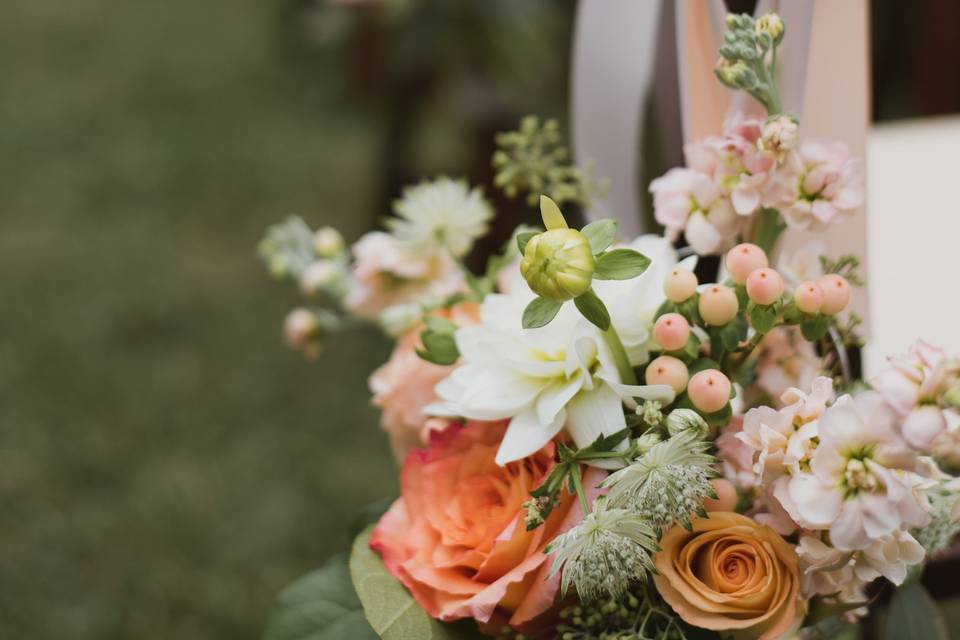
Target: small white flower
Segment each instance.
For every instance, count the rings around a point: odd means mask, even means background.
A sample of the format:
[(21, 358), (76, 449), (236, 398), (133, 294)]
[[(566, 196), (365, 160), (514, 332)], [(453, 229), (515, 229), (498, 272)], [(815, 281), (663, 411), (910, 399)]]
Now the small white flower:
[(590, 601), (606, 593), (616, 598), (626, 593), (632, 581), (644, 581), (654, 569), (650, 555), (658, 550), (654, 533), (641, 514), (618, 508), (611, 508), (602, 498), (595, 501), (593, 509), (581, 522), (552, 541), (546, 551), (554, 557), (550, 572), (551, 577), (561, 572), (561, 592), (566, 594), (571, 584), (575, 586), (581, 599)]
[(429, 255), (448, 250), (458, 257), (468, 253), (475, 239), (486, 233), (493, 210), (478, 188), (470, 190), (466, 182), (441, 177), (431, 182), (427, 182), (405, 189), (402, 198), (394, 203), (394, 211), (398, 217), (387, 222), (394, 236), (416, 252)]

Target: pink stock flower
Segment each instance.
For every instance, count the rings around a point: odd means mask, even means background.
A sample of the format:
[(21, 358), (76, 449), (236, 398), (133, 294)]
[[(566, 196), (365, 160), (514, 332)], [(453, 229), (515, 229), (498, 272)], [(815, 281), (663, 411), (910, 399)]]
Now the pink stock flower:
[[(415, 351), (422, 347), (420, 336), (422, 327), (418, 326), (400, 336), (388, 362), (377, 369), (369, 378), (369, 386), (373, 394), (372, 403), (382, 410), (381, 426), (387, 432), (395, 459), (401, 461), (412, 447), (426, 444), (431, 420), (424, 413), (424, 407), (438, 399), (433, 387), (449, 374), (453, 367), (433, 364), (419, 357)], [(449, 319), (459, 326), (475, 325), (479, 320), (479, 311), (476, 303), (461, 303), (448, 310), (433, 312)]]
[(946, 415), (938, 403), (939, 396), (948, 380), (952, 380), (957, 364), (947, 359), (943, 350), (918, 339), (907, 353), (888, 357), (886, 366), (869, 381), (892, 409), (902, 418), (901, 432), (905, 440), (918, 451), (929, 452), (936, 438), (947, 429)]
[(789, 225), (796, 228), (819, 228), (836, 220), (851, 215), (864, 202), (864, 190), (862, 162), (851, 157), (846, 146), (839, 142), (808, 141), (801, 144), (798, 152), (789, 154), (782, 169), (784, 175), (797, 177), (792, 182), (790, 191), (785, 196), (785, 200), (778, 207)]
[(451, 257), (444, 253), (431, 256), (420, 255), (413, 252), (405, 245), (387, 233), (375, 231), (364, 235), (352, 248), (354, 256), (353, 281), (344, 302), (346, 308), (359, 316), (373, 319), (390, 306), (422, 300), (437, 301), (465, 289), (466, 285), (462, 274)]
[[(405, 461), (401, 475), (401, 495), (376, 526), (369, 545), (380, 554), (389, 573), (403, 583), (420, 606), (431, 616), (447, 621), (473, 617), (487, 632), (497, 633), (506, 625), (525, 633), (535, 632), (544, 615), (553, 609), (561, 576), (548, 577), (550, 566), (544, 549), (555, 537), (583, 519), (577, 499), (564, 492), (544, 524), (531, 531), (526, 530), (524, 503), (533, 489), (540, 485), (554, 466), (554, 443), (550, 443), (530, 456), (501, 467), (494, 460), (506, 427), (506, 422), (470, 422), (465, 426), (453, 423), (443, 431), (432, 433), (428, 449), (411, 451)], [(592, 499), (606, 473), (593, 469), (587, 470), (583, 485)]]
[(674, 239), (684, 230), (687, 240), (698, 254), (717, 254), (732, 245), (741, 224), (719, 186), (706, 174), (688, 168), (674, 168), (651, 183), (650, 190), (654, 197), (654, 214), (657, 221), (665, 227), (668, 237)]

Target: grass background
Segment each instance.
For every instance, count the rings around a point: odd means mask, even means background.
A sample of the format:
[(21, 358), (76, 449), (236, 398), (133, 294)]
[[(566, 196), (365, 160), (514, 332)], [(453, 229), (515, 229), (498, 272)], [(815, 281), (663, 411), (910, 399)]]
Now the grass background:
[(310, 364), (280, 346), (279, 325), (298, 295), (269, 281), (253, 252), (265, 226), (296, 212), (314, 225), (335, 224), (352, 240), (386, 214), (386, 199), (403, 179), (445, 171), (484, 178), (490, 130), (477, 122), (510, 123), (527, 111), (562, 116), (572, 3), (532, 2), (432, 3), (426, 13), (385, 25), (375, 20), (356, 25), (308, 0), (82, 0), (32, 0), (8, 7), (0, 26), (0, 522), (0, 637), (32, 639), (257, 639), (277, 590), (347, 546), (347, 520), (362, 506), (396, 490), (395, 471), (366, 391), (366, 376), (387, 357), (389, 344), (374, 331), (356, 331), (331, 342), (320, 364)]

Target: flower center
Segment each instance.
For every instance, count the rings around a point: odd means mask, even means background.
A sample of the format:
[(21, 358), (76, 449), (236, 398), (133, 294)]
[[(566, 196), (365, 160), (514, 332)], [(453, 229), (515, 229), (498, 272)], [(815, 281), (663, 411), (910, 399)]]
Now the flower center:
[(878, 477), (872, 473), (864, 461), (866, 457), (860, 458), (853, 458), (848, 461), (844, 473), (844, 482), (846, 491), (848, 496), (855, 495), (861, 491), (873, 492), (882, 486)]

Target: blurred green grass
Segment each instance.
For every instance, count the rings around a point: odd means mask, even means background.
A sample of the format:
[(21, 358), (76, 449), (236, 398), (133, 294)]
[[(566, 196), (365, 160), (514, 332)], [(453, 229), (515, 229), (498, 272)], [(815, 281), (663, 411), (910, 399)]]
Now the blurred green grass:
[(331, 109), (321, 79), (286, 61), (277, 5), (260, 0), (135, 2), (34, 0), (16, 5), (0, 24), (0, 67), (4, 79), (0, 107), (0, 301), (0, 635), (9, 638), (256, 639), (277, 590), (346, 545), (346, 521), (357, 508), (396, 489), (393, 467), (366, 390), (365, 377), (388, 353), (388, 345), (372, 331), (349, 334), (331, 345), (321, 366), (307, 364), (279, 344), (279, 327), (296, 294), (270, 284), (253, 252), (264, 227), (292, 211), (315, 223), (334, 222), (352, 239), (372, 224), (366, 178), (374, 159), (376, 131), (358, 115)]

